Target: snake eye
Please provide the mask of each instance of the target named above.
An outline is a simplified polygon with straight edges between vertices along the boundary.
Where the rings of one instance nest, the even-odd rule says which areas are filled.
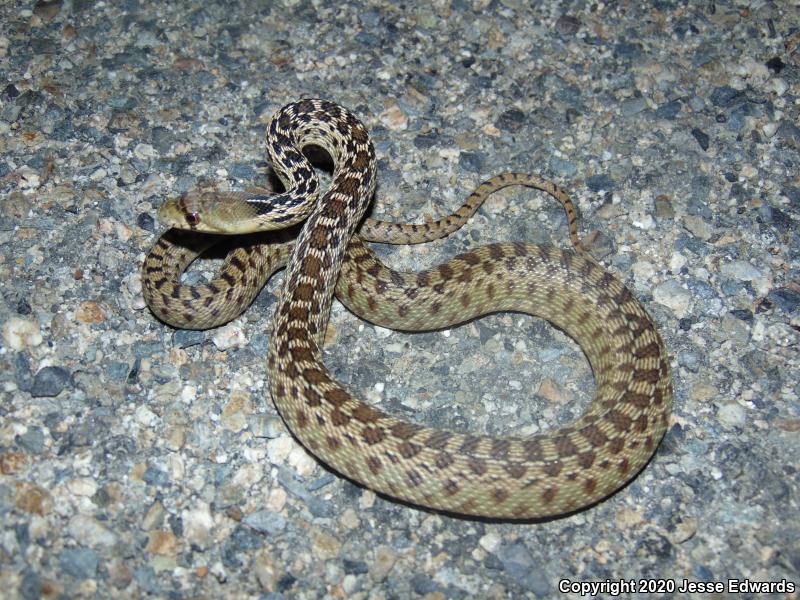
[[[185,216],[185,220],[190,227],[196,227],[200,222],[200,217],[198,213],[187,213]]]

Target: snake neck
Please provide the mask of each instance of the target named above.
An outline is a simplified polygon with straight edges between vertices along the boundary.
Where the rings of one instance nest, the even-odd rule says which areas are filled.
[[[333,293],[348,242],[362,218],[374,191],[375,183],[375,152],[364,125],[344,108],[319,100],[304,100],[287,106],[277,113],[270,126],[273,165],[293,187],[287,187],[287,193],[303,196],[311,189],[317,189],[317,180],[312,166],[302,153],[304,147],[315,144],[329,152],[334,162],[334,175],[330,188],[316,204],[301,231],[287,269],[282,300],[275,317],[275,340],[309,338],[315,354],[319,351],[330,311]]]

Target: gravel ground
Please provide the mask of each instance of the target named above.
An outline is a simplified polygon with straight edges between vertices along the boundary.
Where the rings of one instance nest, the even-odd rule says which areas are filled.
[[[773,582],[772,593],[747,597],[797,598],[800,581],[800,520],[798,516],[800,401],[800,7],[797,1],[542,2],[535,9],[520,0],[439,0],[424,8],[392,0],[335,4],[313,0],[259,2],[4,2],[0,11],[0,259],[2,343],[0,357],[0,595],[23,598],[139,597],[368,598],[546,598],[561,595],[562,581],[650,584],[653,597],[667,596],[673,582]],[[673,424],[652,462],[633,483],[601,504],[564,519],[524,524],[461,519],[404,506],[347,482],[316,462],[288,435],[265,390],[265,356],[281,275],[274,277],[248,312],[228,326],[208,332],[177,332],[157,321],[143,305],[138,269],[159,231],[154,212],[163,198],[198,186],[237,189],[273,183],[266,159],[264,132],[271,114],[286,102],[312,95],[352,108],[371,129],[379,157],[379,185],[372,215],[403,222],[445,215],[484,177],[506,170],[532,171],[555,179],[573,194],[593,255],[621,277],[656,319],[671,355],[675,393]],[[530,433],[568,422],[584,409],[594,389],[589,365],[573,341],[533,317],[501,314],[443,332],[406,335],[366,325],[335,304],[324,357],[340,379],[370,401],[421,422],[464,430]],[[446,240],[422,247],[378,249],[396,267],[423,269],[474,245],[507,239],[566,245],[565,220],[557,204],[530,190],[510,188],[494,196],[469,225]],[[203,278],[215,264],[207,261],[187,276]]]

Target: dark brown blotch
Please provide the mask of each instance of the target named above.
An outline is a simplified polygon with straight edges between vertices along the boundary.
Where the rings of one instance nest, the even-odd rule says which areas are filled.
[[[424,442],[427,447],[434,449],[441,450],[445,448],[452,436],[452,433],[444,430],[434,430]]]
[[[406,459],[412,458],[420,452],[422,448],[420,445],[406,441],[399,445],[398,450],[402,457]]]
[[[561,472],[563,468],[563,463],[559,460],[552,460],[550,461],[546,461],[543,465],[543,470],[545,474],[551,477],[557,477]]]
[[[646,414],[642,414],[635,420],[634,425],[634,430],[640,433],[644,433],[648,428],[648,418]]]
[[[377,421],[381,416],[380,412],[365,404],[361,403],[360,402],[352,412],[352,416],[357,420],[363,423],[371,423]]]
[[[481,441],[480,437],[467,434],[464,437],[464,439],[460,448],[460,452],[464,454],[474,454],[477,448]]]
[[[558,487],[552,486],[554,487],[549,487],[545,489],[542,493],[541,497],[542,501],[546,506],[552,503],[556,497],[558,492]]]
[[[630,429],[631,423],[631,418],[613,409],[606,414],[605,419],[611,423],[619,432],[626,432]]]
[[[406,470],[406,474],[409,482],[413,487],[417,487],[423,483],[423,479],[419,472],[413,469]]]
[[[366,426],[362,431],[362,438],[366,444],[373,445],[382,442],[385,438],[385,434],[382,428],[371,426]]]
[[[488,468],[485,461],[478,458],[473,457],[468,460],[468,465],[471,471],[476,475],[481,476],[485,474]]]
[[[634,352],[634,356],[639,359],[654,358],[659,357],[660,353],[660,348],[656,342],[651,342],[645,346],[641,348],[637,348]]]
[[[541,443],[538,439],[530,439],[522,441],[522,446],[527,460],[533,462],[540,462],[543,458],[543,451]]]
[[[595,460],[595,455],[593,451],[589,451],[578,454],[577,459],[578,464],[584,469],[590,468],[593,464]]]
[[[580,429],[579,432],[592,446],[599,447],[605,444],[607,440],[606,436],[598,426],[591,424]]]
[[[394,425],[393,425],[390,431],[393,436],[403,440],[408,440],[415,436],[415,435],[424,428],[419,425],[407,422],[400,422]]]
[[[567,435],[561,435],[555,439],[555,447],[560,457],[564,458],[572,456],[578,453],[578,448]]]
[[[369,469],[373,474],[377,475],[381,471],[382,467],[382,463],[378,457],[373,456],[369,456],[366,460],[367,465]]]
[[[444,452],[440,452],[437,456],[434,463],[436,467],[443,470],[449,467],[454,463],[454,459],[450,453]]]
[[[491,494],[493,499],[496,503],[501,504],[505,502],[509,496],[509,492],[501,488],[495,488]]]
[[[342,411],[337,407],[331,414],[331,422],[334,426],[339,427],[346,425],[350,422],[351,418],[348,414]]]
[[[305,392],[306,404],[310,407],[316,407],[321,405],[321,397],[319,393],[314,389],[310,387],[306,387]]]
[[[527,471],[527,467],[521,463],[512,462],[504,465],[504,470],[514,479],[520,479],[524,476]]]
[[[493,458],[500,460],[505,459],[508,455],[511,445],[509,440],[501,438],[496,438],[492,440],[492,446],[490,452]]]
[[[325,400],[337,408],[340,407],[350,400],[352,399],[348,392],[340,388],[333,388],[324,392],[324,396]]]
[[[615,438],[608,444],[608,450],[610,453],[615,455],[620,453],[624,449],[625,445],[625,440],[622,436]]]

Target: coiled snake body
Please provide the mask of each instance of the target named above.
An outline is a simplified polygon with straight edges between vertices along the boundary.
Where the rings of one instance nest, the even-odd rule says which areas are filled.
[[[230,253],[219,277],[206,285],[190,287],[177,282],[181,272],[204,248],[191,236],[171,230],[154,245],[143,266],[143,292],[150,307],[159,318],[178,327],[208,328],[233,318],[248,306],[270,274],[288,262],[283,291],[276,312],[267,363],[273,401],[289,429],[305,447],[336,470],[367,487],[414,504],[457,513],[504,518],[538,518],[573,511],[610,495],[636,474],[653,454],[667,427],[672,398],[670,373],[664,344],[645,310],[622,284],[581,250],[571,201],[557,186],[532,175],[505,173],[482,184],[454,214],[433,224],[401,225],[367,220],[355,234],[375,188],[375,153],[364,126],[347,110],[323,100],[305,100],[284,106],[273,118],[268,133],[272,163],[287,189],[284,193],[188,194],[165,203],[158,214],[168,225],[184,229],[226,233],[246,231],[241,221],[260,221],[263,228],[276,229],[307,219],[294,244],[255,241]],[[340,385],[321,362],[321,347],[334,293],[354,313],[378,325],[405,330],[427,330],[446,327],[495,311],[519,311],[543,317],[577,340],[594,370],[596,393],[584,415],[566,427],[530,437],[495,437],[436,429],[404,421],[363,403]],[[490,192],[515,183],[543,189],[561,201],[567,212],[574,251],[521,243],[492,244],[463,254],[435,268],[417,273],[399,273],[384,266],[362,240],[413,243],[438,238],[461,226]],[[335,164],[332,183],[319,201],[319,181],[301,150],[312,143],[328,150]]]

